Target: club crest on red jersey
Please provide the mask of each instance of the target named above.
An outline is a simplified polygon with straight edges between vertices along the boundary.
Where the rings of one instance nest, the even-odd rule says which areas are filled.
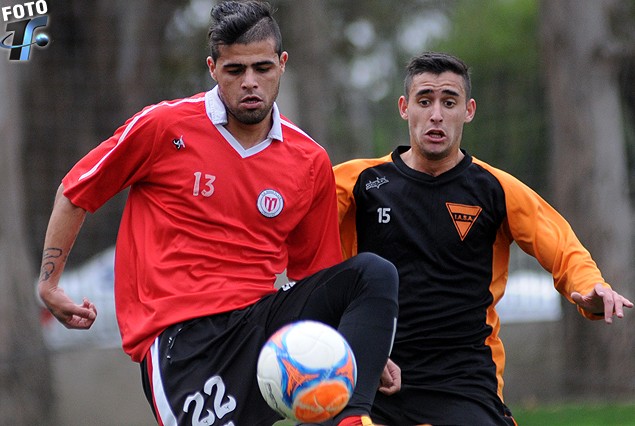
[[[259,196],[257,201],[257,205],[258,209],[263,216],[270,218],[274,217],[280,214],[283,208],[284,204],[283,198],[280,193],[272,189],[268,189],[262,191]]]

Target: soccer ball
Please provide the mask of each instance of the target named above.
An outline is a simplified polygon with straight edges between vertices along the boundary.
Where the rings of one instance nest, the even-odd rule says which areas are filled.
[[[261,350],[257,365],[257,379],[260,390],[268,405],[284,417],[298,422],[317,423],[327,420],[338,414],[347,404],[353,392],[357,376],[356,363],[353,352],[344,338],[332,327],[316,321],[299,321],[283,327],[271,336]]]

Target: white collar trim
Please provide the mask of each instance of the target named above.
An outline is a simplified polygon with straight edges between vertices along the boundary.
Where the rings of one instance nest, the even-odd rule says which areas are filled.
[[[283,142],[281,118],[277,105],[274,101],[272,112],[273,123],[266,139],[250,148],[245,149],[225,127],[228,121],[226,109],[218,94],[218,86],[205,93],[205,105],[207,114],[210,120],[229,143],[243,159],[256,154],[264,150],[274,141]]]

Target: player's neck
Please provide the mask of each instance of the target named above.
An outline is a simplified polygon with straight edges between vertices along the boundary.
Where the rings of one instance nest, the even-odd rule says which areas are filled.
[[[225,127],[240,144],[245,150],[253,147],[266,139],[271,128],[271,120],[266,119],[256,124],[246,124],[232,118],[228,118],[228,122]]]
[[[406,165],[415,170],[436,177],[450,170],[460,163],[460,162],[464,157],[463,151],[457,150],[449,155],[441,157],[427,156],[421,153],[417,153],[412,148],[401,155],[401,156]]]

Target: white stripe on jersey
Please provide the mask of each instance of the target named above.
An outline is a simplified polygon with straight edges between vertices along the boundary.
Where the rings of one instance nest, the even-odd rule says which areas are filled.
[[[202,102],[205,100],[204,96],[196,98],[186,98],[174,102],[170,101],[165,101],[152,106],[147,109],[136,116],[134,118],[126,128],[117,142],[117,144],[96,163],[91,169],[80,176],[78,182],[94,174],[100,166],[126,137],[138,120],[156,108],[162,106],[173,107],[181,104],[182,103],[191,103]]]
[[[293,123],[286,120],[281,117],[281,124],[293,129],[302,134],[308,138],[321,148],[324,149],[320,144],[315,141],[312,137],[308,135],[305,131],[298,127],[294,124]]]
[[[152,379],[152,395],[157,411],[157,415],[161,423],[165,426],[177,426],[178,424],[177,420],[170,407],[163,385],[161,377],[159,358],[159,337],[157,337],[150,349],[151,357]]]

